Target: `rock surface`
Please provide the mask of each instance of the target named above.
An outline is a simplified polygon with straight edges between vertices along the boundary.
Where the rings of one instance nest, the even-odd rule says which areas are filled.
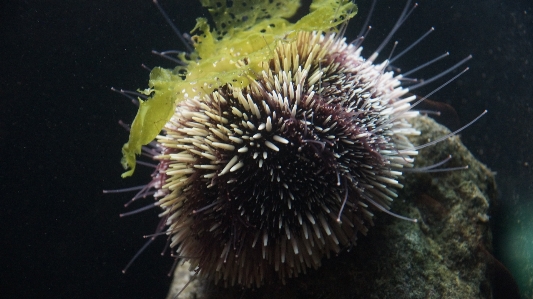
[[[404,221],[381,212],[375,211],[375,226],[370,228],[367,236],[359,236],[357,246],[329,259],[324,259],[322,267],[317,270],[308,270],[308,274],[289,280],[286,285],[273,283],[257,289],[225,288],[194,279],[177,298],[195,298],[199,299],[222,298],[341,298],[492,298],[491,288],[488,276],[488,263],[487,254],[491,249],[491,234],[489,224],[489,207],[497,196],[494,176],[489,169],[475,159],[460,141],[456,135],[446,140],[419,150],[419,155],[416,159],[416,167],[428,166],[443,160],[449,155],[454,156],[443,167],[458,167],[468,165],[469,169],[434,173],[406,172],[403,189],[392,205],[391,211],[400,215],[418,219],[418,223]],[[450,132],[427,117],[418,117],[412,123],[423,133],[412,140],[415,145],[425,144]],[[174,298],[191,278],[187,264],[177,268],[168,298]]]

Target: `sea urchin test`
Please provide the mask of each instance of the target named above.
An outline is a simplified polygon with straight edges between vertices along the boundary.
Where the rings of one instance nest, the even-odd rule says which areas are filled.
[[[320,265],[322,259],[355,244],[359,233],[365,234],[372,223],[373,211],[387,211],[399,188],[403,170],[412,167],[417,151],[406,137],[420,133],[407,122],[419,113],[410,109],[415,96],[408,96],[397,76],[387,70],[388,62],[374,64],[377,54],[365,60],[358,43],[346,43],[341,30],[356,13],[356,6],[348,0],[316,0],[311,4],[309,14],[294,23],[287,21],[296,11],[299,4],[294,1],[233,1],[232,7],[226,7],[225,1],[202,0],[202,4],[210,10],[217,27],[213,31],[205,19],[199,19],[193,33],[193,52],[180,55],[180,65],[172,70],[154,68],[150,75],[149,88],[142,92],[150,98],[140,101],[139,110],[131,128],[129,141],[123,147],[123,165],[129,169],[124,176],[132,174],[143,145],[158,163],[151,182],[142,191],[153,191],[174,254],[189,263],[198,276],[226,285],[257,286],[276,280],[283,282]]]

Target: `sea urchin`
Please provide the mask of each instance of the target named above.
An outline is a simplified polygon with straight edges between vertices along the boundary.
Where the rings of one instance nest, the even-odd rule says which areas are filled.
[[[231,50],[227,59],[212,63],[214,70],[191,71],[206,58],[196,46],[202,45],[202,38],[195,37],[197,56],[180,56],[186,66],[171,75],[197,87],[180,90],[165,88],[161,93],[169,92],[176,103],[156,140],[154,159],[159,162],[150,184],[167,227],[166,232],[177,257],[190,263],[197,275],[227,285],[258,286],[275,279],[282,281],[306,272],[307,268],[319,268],[322,258],[355,244],[358,232],[365,234],[372,223],[372,209],[387,212],[400,184],[403,169],[411,167],[417,151],[408,140],[407,136],[419,134],[407,121],[419,114],[409,105],[416,97],[407,95],[408,89],[401,87],[400,77],[387,69],[389,62],[374,64],[377,54],[366,60],[362,57],[359,42],[347,43],[340,33],[326,29],[325,25],[307,26],[314,30],[303,30],[296,24],[275,37],[260,35],[265,44],[259,56]],[[328,5],[335,18],[327,19],[327,29],[348,21],[356,7],[350,1],[325,1],[314,1],[310,11],[316,12]],[[216,65],[230,62],[238,79],[213,82],[196,83],[204,75],[216,72]],[[261,34],[288,24],[284,23],[268,24]],[[155,79],[145,94],[158,95]],[[209,30],[204,27],[204,45],[211,46],[206,41]],[[146,104],[155,99],[141,101],[141,111]],[[340,18],[337,11],[350,11]],[[160,70],[154,69],[154,79]],[[264,27],[259,17],[256,22]],[[405,10],[399,22],[405,17]]]
[[[355,243],[357,232],[367,233],[366,224],[372,222],[372,214],[368,209],[368,204],[386,210],[396,194],[392,188],[401,186],[397,180],[402,174],[401,169],[412,165],[414,152],[405,135],[418,134],[405,120],[417,114],[409,110],[409,103],[415,97],[400,98],[407,92],[393,76],[382,69],[387,65],[376,66],[360,57],[360,49],[346,43],[334,34],[325,35],[315,32],[300,32],[293,42],[278,41],[275,58],[265,64],[262,73],[248,86],[242,89],[228,84],[199,99],[187,99],[178,105],[172,118],[165,126],[165,134],[156,138],[162,149],[156,159],[161,162],[158,170],[164,183],[156,196],[168,217],[169,232],[178,256],[186,257],[201,276],[213,276],[215,281],[224,280],[227,284],[258,285],[276,273],[282,280],[297,275],[308,267],[318,268],[322,258],[344,246]]]

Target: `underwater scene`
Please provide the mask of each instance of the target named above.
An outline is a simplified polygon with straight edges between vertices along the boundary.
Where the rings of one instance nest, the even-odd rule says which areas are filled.
[[[438,297],[461,298],[520,296],[512,275],[492,253],[491,210],[498,200],[495,172],[475,160],[457,138],[460,132],[476,122],[486,110],[464,127],[452,101],[435,102],[429,98],[448,85],[464,84],[461,66],[471,59],[471,55],[424,80],[412,75],[425,68],[433,69],[449,52],[402,72],[411,62],[399,62],[400,57],[414,51],[419,62],[429,49],[416,48],[433,30],[433,26],[416,40],[406,36],[399,39],[412,42],[396,54],[397,40],[386,58],[379,57],[419,4],[407,2],[390,31],[365,59],[363,49],[372,35],[371,17],[377,1],[373,2],[360,32],[348,43],[343,35],[350,34],[349,21],[357,15],[359,7],[349,1],[313,1],[306,7],[296,2],[203,1],[202,5],[209,10],[212,19],[198,19],[191,36],[173,28],[187,50],[182,52],[168,51],[154,53],[177,63],[174,69],[155,68],[151,70],[149,88],[138,93],[139,111],[131,126],[129,141],[123,147],[124,176],[130,176],[135,168],[137,155],[143,152],[157,162],[151,180],[132,200],[153,194],[163,211],[155,234],[166,235],[178,263],[168,298],[185,297],[198,298],[248,296],[264,298],[320,297],[332,293],[337,298]],[[531,269],[527,266],[528,248],[522,249],[524,264],[514,265],[523,288],[527,289]],[[527,236],[513,236],[507,247],[501,248],[503,259],[515,256],[520,243],[515,238],[527,240]],[[426,86],[449,73],[457,74],[431,90]],[[372,211],[386,212],[397,219],[375,220]],[[367,235],[370,225],[379,231],[358,243],[358,234]],[[518,223],[518,230],[527,231],[527,218]],[[423,96],[410,93],[416,89],[428,90]],[[402,200],[390,212],[393,199]],[[442,122],[442,128],[428,116]],[[135,93],[120,91],[130,97]],[[405,203],[413,199],[414,207]]]
[[[5,230],[0,280],[1,298],[397,298],[533,298],[533,39],[533,5],[530,1],[336,0],[201,0],[197,1],[137,0],[126,5],[108,1],[83,1],[76,3],[9,2],[3,12],[2,39],[8,41],[2,50],[1,68],[9,75],[0,91],[6,106],[0,117],[0,139],[4,150],[2,190],[5,206],[0,217]]]

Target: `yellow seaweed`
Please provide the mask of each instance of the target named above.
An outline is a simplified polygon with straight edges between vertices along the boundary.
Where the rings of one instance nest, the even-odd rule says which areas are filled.
[[[217,0],[201,0],[202,5],[210,10],[216,28],[212,30],[204,18],[199,18],[193,31],[194,52],[187,58],[183,55],[179,58],[187,64],[171,70],[155,67],[150,74],[149,88],[140,92],[151,96],[146,100],[140,100],[140,107],[132,124],[129,139],[122,149],[122,164],[126,170],[121,177],[131,176],[135,170],[136,158],[141,152],[141,147],[151,142],[158,135],[165,124],[171,117],[177,104],[187,98],[201,97],[226,84],[242,88],[247,86],[263,70],[263,64],[268,62],[275,55],[272,51],[279,41],[290,42],[298,31],[335,31],[336,27],[354,16],[358,9],[350,0],[314,0],[310,7],[310,12],[295,23],[291,23],[286,19],[293,16],[300,5],[299,1],[234,0],[231,7],[226,7],[226,1]]]

